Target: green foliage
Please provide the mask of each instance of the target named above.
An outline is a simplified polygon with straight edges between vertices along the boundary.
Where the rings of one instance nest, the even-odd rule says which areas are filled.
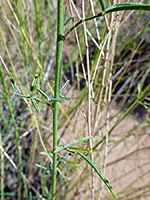
[[[71,100],[71,99],[62,95],[58,95],[62,98],[64,99],[49,98],[42,90],[38,88],[37,91],[48,100],[46,101],[42,100],[36,97],[33,97],[32,95],[36,82],[37,77],[38,79],[38,75],[35,75],[35,77],[32,82],[30,89],[30,95],[24,95],[17,93],[16,92],[16,88],[13,77],[12,76],[9,72],[8,75],[9,75],[13,90],[14,90],[15,95],[21,97],[25,98],[29,98],[31,101],[37,112],[40,112],[39,108],[36,102],[36,101],[40,102],[49,106],[53,109],[53,107],[52,102],[55,101],[61,102],[65,101],[63,99],[67,100]],[[59,94],[63,91],[68,84],[69,82],[67,81],[64,86],[60,89]]]

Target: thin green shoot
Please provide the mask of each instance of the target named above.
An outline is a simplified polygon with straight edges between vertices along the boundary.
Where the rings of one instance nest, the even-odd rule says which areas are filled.
[[[38,88],[37,91],[41,93],[41,95],[43,95],[46,99],[47,97],[47,100],[48,102],[53,101],[64,102],[64,100],[63,99],[49,98],[42,90]],[[40,99],[37,99],[37,101],[40,101]],[[47,102],[46,101],[46,103],[47,103]]]
[[[68,80],[59,91],[59,94],[66,88],[70,81]]]
[[[68,80],[59,91],[59,97],[60,97],[66,100],[72,100],[70,98],[63,95],[60,95],[61,92],[66,88],[70,81]]]
[[[60,151],[63,150],[69,149],[73,149],[77,151],[85,151],[89,153],[93,153],[89,150],[87,150],[82,148],[78,148],[72,147],[77,144],[88,140],[94,138],[91,136],[87,136],[89,137],[85,137],[80,139],[76,141],[70,145],[69,146],[65,145],[60,146],[56,148],[54,152],[55,152],[55,153]]]
[[[65,7],[64,18],[63,23],[65,27],[69,22],[69,21],[74,18],[72,16],[70,17],[66,20],[67,14],[67,7]]]
[[[95,171],[99,176],[101,179],[105,184],[112,194],[114,198],[117,198],[114,192],[113,193],[113,189],[109,182],[104,176],[100,170],[98,168],[88,157],[83,154],[79,152],[77,154],[81,156]]]
[[[71,165],[75,168],[77,168],[81,169],[83,168],[79,165],[67,159],[63,159],[66,160],[64,161]]]
[[[44,166],[39,164],[36,164],[34,165],[44,170],[46,170],[48,169]]]
[[[63,95],[60,95],[58,96],[66,100],[72,100],[70,98]]]
[[[38,77],[38,75],[36,74],[32,82],[30,89],[30,96],[32,96],[32,93],[36,83],[36,81]]]
[[[104,0],[99,0],[100,5],[101,5],[102,10],[103,12],[106,8]]]
[[[71,20],[73,19],[72,15],[64,24],[65,27],[70,21]]]
[[[110,191],[114,198],[116,198],[116,194],[115,194],[111,185],[109,182],[102,173],[96,165],[86,156],[80,152],[76,152],[71,150],[68,148],[69,149],[64,149],[73,154],[78,154],[80,156],[91,166],[101,179]]]
[[[63,145],[59,147],[53,152],[56,153],[57,153],[62,150],[73,150],[77,152],[81,151],[89,153],[92,153],[92,151],[87,149],[80,148],[72,147],[65,145]]]
[[[67,6],[65,7],[64,18],[63,22],[65,25],[67,14]]]
[[[30,95],[24,95],[16,92],[16,88],[14,80],[10,72],[8,72],[8,75],[10,79],[13,90],[16,96],[18,96],[24,98],[29,98],[31,101],[33,105],[37,112],[40,112],[38,105],[36,102],[37,101],[41,103],[46,104],[46,105],[51,107],[53,110],[52,102],[55,101],[62,102],[65,100],[61,99],[52,98],[50,99],[42,90],[38,89],[36,90],[39,92],[48,100],[46,101],[42,100],[36,97],[32,96],[33,91],[35,87],[36,81],[38,77],[38,75],[36,74],[32,82],[30,89]]]
[[[42,90],[38,88],[37,91],[41,93],[41,95],[42,95],[49,100],[49,98]]]

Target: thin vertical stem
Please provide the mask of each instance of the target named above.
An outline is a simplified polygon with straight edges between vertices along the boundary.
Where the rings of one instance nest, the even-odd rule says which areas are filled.
[[[42,55],[41,40],[41,27],[42,23],[41,25],[40,15],[39,12],[40,14],[39,9],[39,5],[38,0],[34,0],[35,13],[36,17],[36,27],[38,42],[38,52],[39,50],[38,54],[38,58],[41,64],[42,64]],[[40,86],[42,86],[42,70],[40,67]]]
[[[108,40],[108,45],[107,49],[111,49],[111,52],[108,54],[106,54],[106,58],[110,57],[111,58],[110,62],[110,66],[109,67],[109,63],[106,62],[107,66],[108,65],[106,68],[108,75],[107,82],[105,83],[106,87],[105,98],[104,97],[104,102],[107,107],[106,124],[105,142],[104,162],[104,168],[103,173],[105,176],[106,172],[107,162],[108,152],[109,136],[109,132],[110,126],[109,128],[110,114],[110,104],[111,100],[112,86],[112,79],[111,81],[112,75],[112,69],[114,61],[115,49],[116,40],[118,31],[118,17],[116,19],[115,16],[112,12],[110,27],[110,29],[111,33],[109,41]],[[101,195],[102,190],[100,190],[99,196],[99,200],[102,198]],[[102,182],[101,188],[102,188],[104,184]],[[112,40],[111,46],[110,44],[110,40]],[[116,16],[118,16],[118,12],[117,14],[116,12]],[[114,29],[114,33],[113,31]],[[106,51],[107,53],[107,50]]]
[[[40,28],[41,23],[39,13],[39,5],[38,0],[34,0],[35,11],[36,19],[36,26],[38,41],[38,45],[39,51],[38,56],[40,63],[42,60],[42,56],[41,41],[41,26]]]
[[[76,28],[75,29],[75,35],[78,48],[80,58],[82,67],[83,74],[86,84],[87,85],[88,85],[87,81],[86,72],[83,60],[83,57],[81,51],[81,47],[80,47],[78,34]],[[71,3],[70,2],[69,0],[69,4],[71,15],[72,17],[73,15],[72,22],[73,20],[73,25],[75,25],[74,18],[74,16]]]
[[[97,36],[98,41],[100,44],[100,36],[97,23],[96,18],[94,20]],[[92,0],[90,0],[91,8],[92,8],[92,12],[93,16],[95,16],[95,12]]]
[[[58,0],[57,7],[57,40],[56,57],[56,63],[55,80],[54,97],[58,99],[59,97],[59,90],[60,80],[61,62],[62,56],[63,38],[63,0]],[[53,165],[52,182],[52,200],[55,200],[56,196],[56,184],[57,166],[57,153],[54,153],[54,151],[57,146],[57,139],[58,121],[58,103],[56,100],[54,103],[53,120]]]
[[[86,52],[87,70],[88,84],[88,121],[87,119],[88,123],[88,135],[91,136],[92,136],[91,127],[91,78],[90,74],[89,57],[89,49],[87,35],[86,30],[86,26],[85,21],[83,22],[84,28],[84,36],[85,40]],[[94,170],[92,167],[91,172],[91,199],[94,200]],[[93,150],[92,144],[92,140],[90,138],[89,142],[89,146],[91,151]],[[84,0],[83,0],[82,4],[84,5],[82,5],[83,11],[83,17],[85,20],[84,4]],[[93,154],[92,153],[90,155],[91,157],[92,163],[94,159],[93,156]]]

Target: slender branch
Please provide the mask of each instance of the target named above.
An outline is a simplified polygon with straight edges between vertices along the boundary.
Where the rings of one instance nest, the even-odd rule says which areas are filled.
[[[84,19],[80,19],[74,26],[70,28],[66,34],[64,36],[64,40],[70,33],[71,32],[82,23],[86,21],[89,21],[94,19],[97,18],[101,17],[109,13],[115,12],[117,11],[132,10],[141,10],[150,11],[150,5],[145,4],[131,3],[126,3],[122,4],[116,4],[105,9],[105,10],[94,16],[89,17]]]
[[[84,19],[80,19],[75,25],[70,28],[72,29],[69,29],[67,33],[64,35],[64,39],[77,27],[82,23],[88,21],[89,21],[96,18],[100,17],[104,15],[104,12],[102,12],[97,15],[89,17]]]

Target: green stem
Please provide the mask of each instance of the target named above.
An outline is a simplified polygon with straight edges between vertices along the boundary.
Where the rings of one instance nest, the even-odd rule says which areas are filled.
[[[18,2],[17,2],[19,7],[20,15],[20,28],[21,34],[23,45],[24,53],[27,64],[29,65],[28,53],[26,52],[28,52],[27,47],[27,45],[24,37],[23,34],[22,30],[23,28],[24,32],[26,30],[25,26],[25,22],[24,17],[23,8],[21,4],[21,2],[22,1],[18,0]],[[18,17],[19,19],[19,12],[17,12]],[[17,11],[17,6],[15,3],[16,9]],[[26,69],[27,71],[27,66]],[[21,28],[22,26],[22,29]]]
[[[131,3],[116,4],[105,9],[105,5],[103,3],[105,2],[102,0],[100,1],[102,8],[103,11],[98,14],[94,16],[89,17],[84,19],[81,19],[73,26],[68,31],[64,36],[64,39],[69,35],[71,31],[72,31],[77,27],[83,22],[92,20],[93,19],[101,17],[109,13],[115,12],[117,11],[132,10],[141,10],[150,11],[150,5],[145,4]],[[104,9],[106,10],[103,10]]]
[[[77,27],[82,23],[86,21],[89,21],[96,18],[103,16],[104,13],[102,12],[94,16],[89,17],[84,19],[80,19],[74,26],[72,26],[64,36],[64,39]]]
[[[103,12],[106,8],[104,0],[99,0],[100,5],[101,5],[102,10]]]
[[[56,63],[55,80],[55,85],[54,94],[54,98],[58,99],[59,97],[59,92],[60,78],[61,62],[62,56],[63,38],[63,4],[63,0],[58,0],[57,15],[57,41],[56,58]],[[54,101],[53,122],[53,166],[52,183],[52,200],[55,200],[56,194],[56,184],[57,166],[57,151],[55,154],[54,151],[57,147],[57,138],[58,120],[58,102],[56,101]]]
[[[35,13],[36,17],[36,28],[37,32],[38,44],[39,51],[38,56],[40,63],[42,63],[42,55],[41,40],[41,22],[39,13],[40,13],[39,9],[39,5],[38,0],[34,0]],[[42,86],[42,69],[40,69],[40,86]]]
[[[41,26],[40,28],[41,23],[39,13],[39,7],[38,0],[34,0],[35,11],[36,19],[36,27],[38,39],[39,54],[39,56],[38,57],[41,63],[42,59],[42,55],[41,42]]]
[[[4,94],[5,98],[6,98],[10,113],[10,118],[11,116],[12,121],[15,131],[16,140],[16,144],[18,152],[18,158],[19,170],[22,174],[23,173],[22,162],[21,151],[20,147],[19,134],[17,129],[15,117],[14,117],[12,105],[9,97],[7,85],[5,79],[5,77],[3,69],[1,63],[0,64],[0,75],[2,78],[2,82],[4,89]],[[19,180],[18,195],[18,199],[22,198],[21,197],[22,182],[21,184],[22,179],[20,175],[19,176]],[[27,186],[25,181],[23,179],[25,191],[26,197],[28,196],[27,193]]]
[[[122,4],[116,4],[109,7],[105,9],[104,13],[105,11],[105,15],[106,14],[118,11],[131,10],[141,10],[150,11],[150,5],[146,4],[131,3],[124,3]]]

